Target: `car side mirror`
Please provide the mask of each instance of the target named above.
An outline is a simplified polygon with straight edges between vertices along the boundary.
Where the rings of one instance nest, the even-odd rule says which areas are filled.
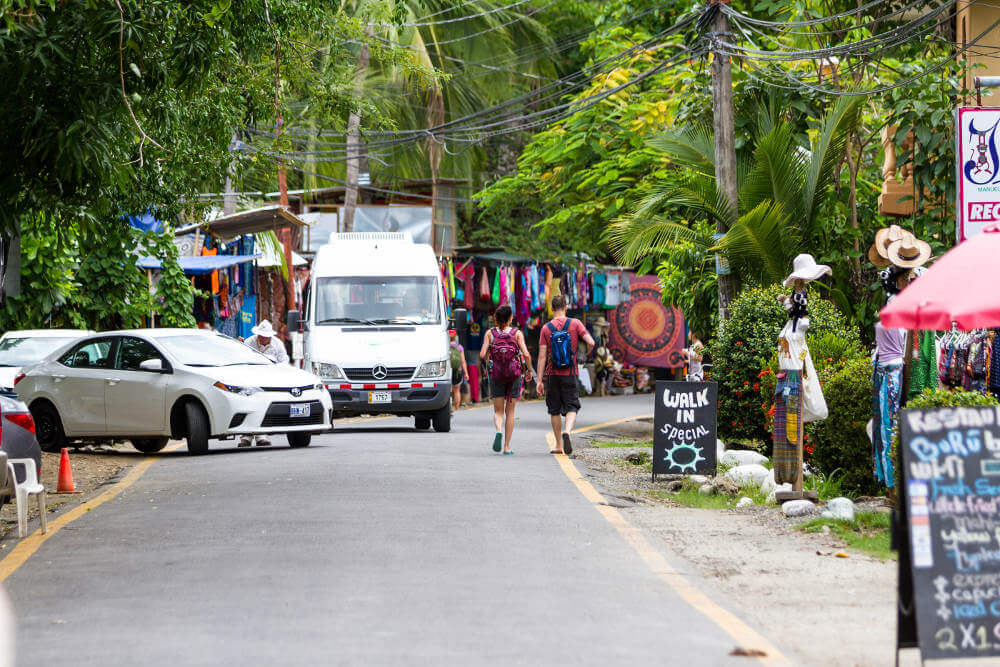
[[[301,311],[295,310],[288,310],[286,317],[286,324],[289,332],[296,332],[301,330],[300,327],[302,322]]]
[[[145,371],[162,373],[166,372],[162,359],[148,359],[143,361],[139,365],[139,369]]]

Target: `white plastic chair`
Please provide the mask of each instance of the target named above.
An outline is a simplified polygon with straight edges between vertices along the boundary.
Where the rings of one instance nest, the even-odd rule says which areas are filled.
[[[46,492],[44,486],[38,482],[36,467],[36,462],[32,459],[10,459],[7,463],[7,492],[15,498],[18,521],[18,538],[24,538],[27,533],[27,505],[29,496],[37,496],[38,499],[42,534],[47,532],[46,513]],[[18,484],[15,469],[18,464],[25,468],[25,481]]]

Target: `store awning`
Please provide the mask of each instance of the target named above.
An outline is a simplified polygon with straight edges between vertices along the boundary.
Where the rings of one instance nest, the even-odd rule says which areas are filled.
[[[273,231],[294,226],[303,227],[307,226],[311,223],[299,217],[283,206],[269,206],[222,216],[209,221],[185,226],[175,230],[178,236],[190,233],[200,228],[207,233],[224,240],[233,239],[246,234],[251,234],[269,230]]]
[[[205,275],[221,269],[249,262],[261,256],[259,253],[254,255],[225,255],[186,257],[179,258],[179,264],[186,275]],[[138,258],[137,265],[143,269],[158,270],[162,268],[162,262],[158,259],[146,256]]]

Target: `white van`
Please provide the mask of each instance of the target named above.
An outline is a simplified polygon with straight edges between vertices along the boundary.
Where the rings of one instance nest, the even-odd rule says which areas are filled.
[[[449,432],[451,377],[447,316],[439,267],[431,245],[414,243],[409,233],[347,233],[331,235],[329,243],[321,247],[314,258],[304,320],[304,367],[322,378],[330,393],[335,417],[347,417],[365,414],[390,414],[415,417],[415,428]]]

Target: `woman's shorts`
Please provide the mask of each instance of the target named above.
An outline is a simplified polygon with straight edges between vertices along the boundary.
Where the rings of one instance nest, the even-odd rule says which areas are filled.
[[[496,399],[501,399],[508,398],[516,400],[520,399],[522,391],[523,380],[523,376],[511,382],[502,382],[492,377],[489,380],[489,389],[491,398]]]

